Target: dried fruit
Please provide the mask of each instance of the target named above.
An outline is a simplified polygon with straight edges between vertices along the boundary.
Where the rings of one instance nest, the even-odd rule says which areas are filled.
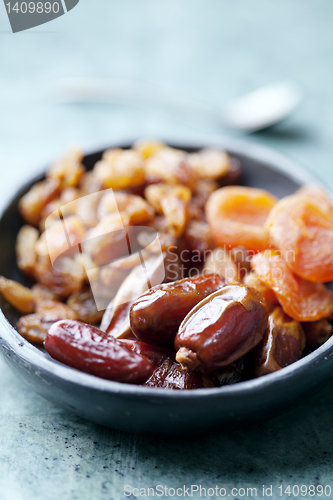
[[[61,220],[59,215],[58,220],[54,222],[55,215],[54,214],[51,225],[48,224],[48,220],[46,220],[46,227],[44,232],[41,237],[41,241],[46,240],[47,246],[43,254],[49,256],[54,266],[55,265],[54,261],[63,254],[77,245],[83,241],[86,233],[85,227],[77,215],[68,216]]]
[[[50,168],[47,173],[47,177],[56,180],[60,182],[62,187],[70,187],[77,186],[79,183],[83,174],[85,173],[85,169],[81,162],[83,158],[83,152],[77,148],[73,148],[67,152],[67,154],[53,165]]]
[[[178,351],[175,358],[181,365],[190,370],[201,368],[207,373],[211,373],[236,361],[256,346],[261,340],[267,327],[268,310],[265,302],[261,295],[254,289],[243,285],[229,285],[208,296],[200,302],[190,311],[181,324],[175,339],[175,347]]]
[[[100,191],[104,188],[101,182],[96,176],[94,171],[87,171],[82,177],[80,181],[80,188],[83,196],[84,195],[91,194]]]
[[[98,205],[97,214],[98,219],[101,220],[106,216],[112,213],[119,211],[121,215],[126,217],[130,224],[137,224],[139,225],[153,220],[154,216],[154,210],[141,196],[120,192],[106,192],[102,197]]]
[[[276,371],[293,363],[301,358],[303,350],[305,346],[305,336],[300,323],[287,316],[280,307],[276,307],[273,312],[269,315],[268,323],[268,327],[262,341],[256,349],[256,365],[255,372],[256,376],[262,376]]]
[[[235,158],[230,158],[230,162],[228,171],[225,176],[221,179],[219,181],[220,186],[224,186],[237,185],[241,180],[243,172],[242,173],[242,168],[241,164],[239,160]]]
[[[39,344],[43,344],[47,334],[48,330],[54,322],[53,321],[49,322],[43,321],[41,317],[37,314],[29,314],[21,317],[17,324],[17,329],[20,334],[29,341]]]
[[[203,210],[208,199],[211,194],[219,188],[219,184],[213,180],[205,179],[199,179],[195,185],[194,191],[190,206],[190,208],[192,204],[198,208]]]
[[[191,188],[194,187],[197,177],[195,173],[189,164],[187,154],[183,151],[173,149],[169,147],[165,147],[156,152],[155,154],[147,159],[144,164],[145,173],[148,183],[157,182],[161,181],[173,185],[182,184]]]
[[[210,252],[209,252],[203,267],[203,273],[205,274],[214,273],[219,275],[227,280],[231,284],[236,284],[241,282],[239,274],[237,267],[230,254],[227,250],[221,248],[217,248]]]
[[[181,236],[183,233],[188,220],[188,207],[191,197],[191,193],[190,189],[184,186],[169,186],[165,184],[157,184],[148,186],[145,190],[145,196],[148,201],[155,209],[158,212],[165,216],[166,226],[171,235],[177,238]]]
[[[31,290],[33,295],[33,297],[35,304],[36,304],[47,301],[57,300],[60,298],[45,286],[38,284],[33,285],[33,286]]]
[[[211,148],[206,148],[208,149],[203,149],[196,153],[189,154],[188,159],[191,166],[197,174],[199,178],[204,179],[210,179],[215,180],[225,176],[228,172],[230,163],[230,157],[225,151]]]
[[[77,319],[85,323],[95,324],[101,321],[103,315],[103,311],[98,311],[97,309],[95,300],[91,290],[83,290],[70,296],[67,301],[67,305],[76,313]]]
[[[133,148],[137,151],[142,155],[144,159],[146,159],[152,156],[159,151],[164,148],[167,147],[164,143],[155,139],[143,139],[134,143]]]
[[[65,304],[61,302],[53,300],[45,301],[36,304],[36,313],[43,321],[50,322],[54,322],[61,319],[70,319],[74,320],[78,319],[78,315],[75,311]]]
[[[122,342],[133,351],[146,357],[151,363],[153,367],[153,372],[147,381],[142,385],[154,387],[183,390],[194,389],[206,387],[213,387],[214,385],[212,381],[207,375],[182,369],[179,364],[174,362],[175,352],[160,346],[152,345],[136,340],[123,340]]]
[[[277,198],[265,190],[246,187],[232,186],[228,186],[215,191],[208,200],[206,206],[206,213],[207,221],[211,229],[212,236],[218,246],[231,248],[241,245],[250,250],[259,251],[269,248],[268,231],[264,225],[269,214],[272,208],[277,202]]]
[[[180,324],[191,309],[206,296],[218,290],[226,285],[226,280],[218,275],[203,275],[190,278],[186,278],[182,280],[167,284],[157,285],[141,296],[133,303],[130,313],[130,325],[133,332],[138,339],[148,343],[161,345],[166,344],[172,344]]]
[[[18,233],[15,247],[18,267],[24,272],[31,275],[33,273],[36,261],[36,250],[35,246],[37,241],[39,237],[39,231],[34,227],[28,225],[24,225]]]
[[[143,383],[150,375],[152,371],[152,366],[147,358],[135,353],[111,336],[106,336],[104,332],[95,327],[77,321],[67,320],[62,320],[54,324],[50,329],[44,342],[45,350],[55,359],[74,368],[91,374],[100,377],[120,382],[137,383]]]
[[[248,286],[250,286],[256,289],[263,297],[266,301],[266,302],[270,302],[276,305],[279,303],[275,294],[274,291],[265,284],[254,271],[252,271],[244,277],[244,284]]]
[[[142,385],[150,387],[157,387],[166,389],[181,390],[189,390],[214,387],[214,384],[210,377],[205,374],[185,370],[177,363],[168,358],[160,364],[153,372],[146,382]]]
[[[0,275],[0,291],[3,296],[10,304],[23,313],[30,313],[34,311],[35,305],[33,295],[30,289],[15,281],[6,278]]]
[[[97,226],[86,232],[86,239],[81,245],[83,251],[90,256],[95,263],[99,265],[103,265],[113,261],[123,255],[128,255],[128,248],[125,229],[128,225],[128,220],[124,220],[118,213],[114,213],[107,216],[100,221]]]
[[[42,216],[42,212],[46,205],[56,198],[59,194],[60,190],[59,189],[60,186],[59,181],[52,179],[46,179],[46,180],[36,183],[21,199],[19,203],[19,210],[25,221],[34,226],[38,226]]]
[[[185,232],[185,239],[189,250],[200,253],[202,255],[214,247],[214,243],[211,236],[210,229],[208,225],[205,221],[199,220],[191,220],[187,226]]]
[[[152,365],[153,369],[156,369],[160,364],[166,360],[174,361],[175,355],[174,351],[170,349],[161,346],[153,345],[143,342],[136,340],[121,340],[127,347],[138,354],[145,356],[149,360]]]
[[[143,159],[140,153],[133,150],[122,150],[117,148],[105,152],[101,161],[97,162],[93,170],[94,174],[104,187],[115,189],[124,189],[141,185],[145,182],[145,176],[143,166]]]
[[[320,346],[330,338],[332,334],[333,328],[332,324],[326,319],[322,319],[312,322],[303,322],[302,327],[304,331],[306,339],[306,344],[310,346]]]
[[[257,275],[267,286],[273,290],[285,313],[297,321],[313,321],[330,316],[333,312],[333,295],[323,283],[313,283],[305,280],[295,275],[287,266],[280,253],[276,251],[268,250],[254,256],[252,260],[251,265]]]
[[[52,265],[50,259],[45,257],[38,259],[36,263],[34,276],[37,282],[51,290],[51,292],[62,298],[66,298],[70,295],[81,290],[84,282],[84,273],[78,273],[73,274],[67,273],[61,273],[55,270]]]
[[[155,278],[159,283],[159,275],[163,261],[157,257],[152,257],[145,261],[145,270],[141,265],[134,268],[127,276],[121,285],[110,305],[108,307],[102,322],[104,330],[109,334],[117,338],[127,338],[131,334],[130,317],[130,312],[131,306],[143,293],[147,291],[151,283],[156,283]]]
[[[333,242],[333,208],[328,199],[324,195],[318,201],[316,192],[310,196],[306,191],[282,199],[273,209],[267,221],[266,226],[269,231],[270,240],[275,247],[281,250],[284,259],[292,271],[303,278],[315,282],[325,282],[333,279],[333,256],[332,252]]]

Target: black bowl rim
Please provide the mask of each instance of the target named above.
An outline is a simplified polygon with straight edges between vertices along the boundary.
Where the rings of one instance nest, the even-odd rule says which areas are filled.
[[[8,350],[25,363],[38,370],[43,370],[65,382],[69,382],[93,390],[134,397],[146,397],[161,400],[174,400],[210,398],[221,398],[231,396],[248,396],[252,392],[259,392],[269,386],[274,390],[274,386],[280,386],[296,376],[326,364],[333,355],[333,336],[314,351],[295,363],[274,373],[228,386],[188,391],[176,391],[169,389],[154,388],[116,382],[100,378],[77,370],[55,361],[21,336],[0,311],[0,324],[1,328],[0,339],[3,350]],[[291,179],[303,184],[308,183],[322,184],[316,177],[289,158],[270,148],[240,139],[226,138],[221,138],[217,140],[210,140],[206,137],[193,140],[185,139],[181,140],[170,137],[162,139],[167,143],[181,149],[211,147],[225,148],[229,153],[236,153],[250,158],[254,161],[268,164],[267,168],[282,172]],[[114,144],[87,152],[85,156],[99,152],[111,147],[129,147],[137,139],[127,138],[115,141]],[[23,186],[14,193],[11,199],[27,189]],[[9,199],[1,212],[1,216],[11,201]],[[41,178],[39,174],[35,179],[31,179],[28,184]]]

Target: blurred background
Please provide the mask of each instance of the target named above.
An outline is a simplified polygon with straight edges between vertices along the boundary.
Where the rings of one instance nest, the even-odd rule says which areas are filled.
[[[185,117],[182,113],[166,112],[152,106],[62,103],[56,90],[59,79],[74,77],[105,77],[138,81],[161,89],[171,95],[185,97],[219,110],[230,99],[261,86],[289,79],[298,84],[304,93],[305,100],[288,119],[271,129],[248,136],[248,140],[263,143],[278,149],[317,174],[333,188],[330,175],[333,158],[333,60],[332,56],[333,36],[332,26],[333,4],[330,0],[318,0],[314,3],[300,0],[281,0],[277,2],[239,0],[235,2],[224,0],[129,0],[100,0],[94,3],[80,0],[79,4],[67,14],[51,22],[24,32],[12,34],[4,5],[0,7],[0,156],[1,196],[6,196],[24,179],[39,171],[71,144],[78,143],[86,150],[112,143],[119,138],[135,138],[145,136],[192,138],[206,136],[213,139],[222,135],[241,135],[204,116]]]

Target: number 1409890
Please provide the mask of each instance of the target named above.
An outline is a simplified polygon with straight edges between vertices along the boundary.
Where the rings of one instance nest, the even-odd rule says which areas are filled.
[[[14,3],[8,2],[6,6],[8,14],[13,13],[31,14],[35,13],[44,14],[42,13],[49,14],[52,12],[55,14],[59,13],[60,7],[59,2],[35,2],[32,1],[28,2],[18,2]]]

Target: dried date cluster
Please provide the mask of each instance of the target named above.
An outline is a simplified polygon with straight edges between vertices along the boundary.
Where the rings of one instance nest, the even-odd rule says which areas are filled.
[[[239,162],[221,150],[211,148],[191,153],[169,147],[160,141],[137,142],[128,150],[117,148],[106,151],[90,172],[82,165],[83,153],[74,149],[49,169],[44,180],[34,185],[20,200],[19,209],[25,223],[17,234],[16,250],[18,267],[36,283],[30,288],[0,276],[0,291],[5,299],[22,314],[17,325],[18,331],[31,342],[43,344],[52,357],[72,367],[110,380],[171,389],[192,389],[225,385],[280,370],[301,358],[305,353],[326,341],[332,333],[333,295],[324,283],[333,279],[333,206],[327,193],[321,187],[307,186],[280,201],[266,190],[237,186],[242,171]],[[124,232],[134,250],[124,255]],[[165,271],[163,284],[159,278],[161,265]],[[105,305],[103,314],[96,303]],[[159,234],[153,242],[152,234]]]

